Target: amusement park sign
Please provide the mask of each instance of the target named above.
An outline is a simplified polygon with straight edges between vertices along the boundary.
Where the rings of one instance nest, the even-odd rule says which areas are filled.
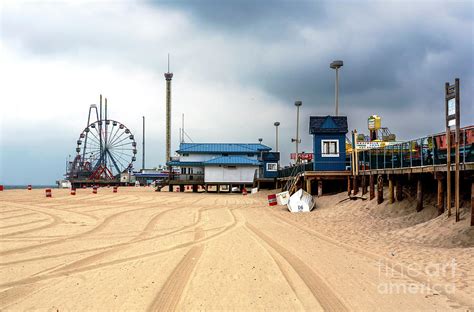
[[[364,150],[381,148],[393,145],[400,143],[401,142],[390,142],[370,141],[358,141],[356,144],[356,149],[360,150]]]

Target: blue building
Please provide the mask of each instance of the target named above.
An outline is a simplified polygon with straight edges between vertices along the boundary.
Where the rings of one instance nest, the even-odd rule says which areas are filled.
[[[313,135],[314,171],[345,171],[348,164],[346,161],[346,149],[345,138],[348,131],[347,116],[331,116],[310,116],[309,132]]]
[[[278,173],[278,169],[279,153],[271,153],[271,148],[265,145],[257,143],[181,143],[177,152],[179,156],[174,158],[167,164],[175,167],[179,167],[180,174],[170,183],[179,184],[244,185],[253,183],[255,179],[276,177]]]

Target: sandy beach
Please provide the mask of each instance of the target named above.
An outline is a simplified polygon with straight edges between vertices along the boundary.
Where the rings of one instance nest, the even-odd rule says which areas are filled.
[[[95,196],[90,189],[78,189],[76,197],[69,195],[69,190],[53,190],[53,198],[45,198],[43,189],[31,190],[13,190],[0,192],[0,309],[4,311],[35,310],[59,311],[110,310],[177,310],[362,311],[472,311],[474,306],[474,230],[469,227],[466,219],[467,209],[462,210],[463,220],[456,224],[444,215],[437,217],[434,205],[428,202],[422,212],[416,213],[411,198],[392,205],[376,205],[375,201],[342,201],[347,194],[328,195],[316,199],[317,207],[311,213],[290,214],[284,206],[268,207],[265,191],[254,195],[155,192],[150,188],[120,188],[116,195],[111,188],[101,188]]]

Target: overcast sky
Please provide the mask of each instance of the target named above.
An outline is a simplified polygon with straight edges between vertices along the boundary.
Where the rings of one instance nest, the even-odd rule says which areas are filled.
[[[302,144],[300,150],[311,151],[311,138],[308,133],[309,116],[334,114],[334,72],[328,64],[337,58],[345,61],[340,73],[340,114],[348,115],[349,128],[367,133],[367,117],[372,114],[382,115],[382,123],[403,140],[444,131],[444,82],[461,78],[462,125],[474,125],[473,32],[474,13],[473,1],[236,1],[201,0],[189,1],[22,1],[1,1],[0,8],[0,128],[0,184],[52,184],[64,174],[66,157],[75,154],[76,140],[86,124],[89,104],[98,103],[100,92],[109,99],[109,116],[129,126],[141,146],[141,117],[147,118],[147,168],[163,164],[165,156],[165,79],[167,53],[171,53],[171,70],[173,74],[173,150],[177,149],[181,114],[185,113],[186,131],[195,142],[256,142],[260,136],[265,144],[275,147],[274,121],[280,121],[280,147],[284,164],[289,163],[289,154],[295,149],[289,140],[295,136],[296,116],[294,100],[302,100],[301,121]],[[134,167],[141,168],[140,150]]]

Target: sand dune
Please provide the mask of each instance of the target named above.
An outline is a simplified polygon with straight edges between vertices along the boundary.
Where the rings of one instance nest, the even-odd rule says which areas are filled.
[[[291,214],[283,207],[267,207],[265,191],[256,195],[224,194],[158,193],[148,188],[120,188],[116,195],[111,189],[102,188],[96,196],[87,189],[78,191],[76,196],[70,196],[67,190],[53,190],[53,198],[45,198],[43,190],[16,190],[0,192],[0,309],[5,310],[209,310],[299,310],[364,311],[465,310],[473,308],[474,282],[472,263],[474,248],[474,236],[466,221],[456,224],[445,216],[436,217],[434,206],[428,204],[423,212],[416,213],[410,200],[377,206],[374,201],[339,201],[345,198],[344,194],[326,196],[317,199],[317,209],[307,214]],[[438,264],[445,268],[434,274]]]

